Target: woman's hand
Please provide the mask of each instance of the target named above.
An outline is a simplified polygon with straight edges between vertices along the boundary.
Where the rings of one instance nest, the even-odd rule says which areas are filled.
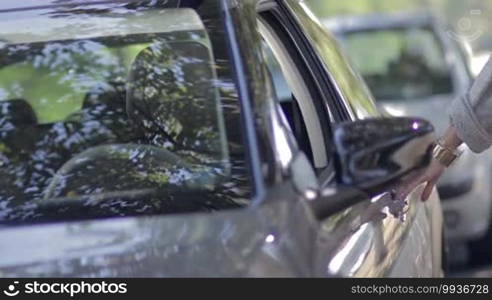
[[[431,194],[433,189],[442,175],[446,168],[446,167],[436,160],[432,159],[431,163],[425,170],[414,177],[404,184],[401,188],[396,191],[396,197],[401,200],[403,200],[415,189],[421,184],[426,183],[425,187],[421,195],[421,201],[427,201]]]
[[[421,198],[422,201],[427,201],[431,194],[433,189],[444,172],[447,167],[441,163],[433,158],[430,164],[424,172],[409,180],[397,194],[400,199],[405,199],[408,195],[411,192],[418,186],[423,183],[427,183],[422,193]],[[452,149],[457,149],[462,143],[461,139],[458,137],[456,129],[453,126],[449,126],[445,134],[441,140],[445,147]]]
[[[433,159],[430,165],[424,173],[421,178],[421,183],[425,182],[427,183],[422,193],[421,198],[422,201],[427,201],[429,198],[431,194],[433,189],[442,175],[446,168],[446,167],[439,162]]]

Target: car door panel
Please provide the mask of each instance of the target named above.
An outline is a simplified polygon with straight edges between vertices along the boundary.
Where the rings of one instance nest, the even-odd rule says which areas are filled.
[[[430,235],[430,226],[427,215],[427,208],[418,199],[418,192],[409,196],[410,205],[401,208],[401,212],[406,211],[403,222],[400,216],[393,216],[390,210],[392,199],[390,193],[385,193],[365,202],[356,205],[323,221],[321,225],[316,247],[318,251],[315,262],[317,276],[368,277],[400,277],[433,276],[432,253],[431,242],[426,242]]]
[[[0,276],[5,277],[306,277],[311,275],[310,262],[316,225],[303,202],[288,198],[295,193],[290,185],[280,185],[267,196],[271,201],[253,209],[241,209],[218,212],[212,215],[204,213],[163,216],[98,220],[7,228],[2,228],[2,241],[8,241],[8,246],[0,247]],[[295,218],[299,222],[293,223],[289,221]]]

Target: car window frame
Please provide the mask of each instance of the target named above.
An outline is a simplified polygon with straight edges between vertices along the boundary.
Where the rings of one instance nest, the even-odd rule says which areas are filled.
[[[263,38],[265,42],[272,52],[275,58],[280,65],[285,80],[295,98],[299,106],[307,132],[313,158],[314,168],[323,168],[328,165],[328,153],[325,142],[321,123],[319,113],[316,108],[307,84],[303,79],[303,70],[299,67],[296,59],[292,57],[279,36],[275,33],[273,28],[260,17],[258,22],[260,34]]]
[[[299,27],[286,7],[283,7],[283,2],[271,0],[261,2],[258,6],[258,17],[262,19],[275,30],[279,30],[284,36],[282,43],[288,43],[290,47],[285,46],[291,55],[297,56],[303,67],[304,81],[308,86],[311,96],[311,100],[316,107],[316,111],[323,130],[323,136],[325,147],[328,157],[327,165],[317,169],[312,166],[316,172],[320,186],[323,187],[329,186],[334,184],[336,170],[334,156],[334,149],[332,133],[332,125],[348,120],[347,112],[336,106],[334,102],[339,102],[340,99],[333,86],[327,86],[322,79],[315,75],[325,71],[321,63],[315,59],[316,55],[314,48],[311,46]],[[279,35],[277,31],[275,35]]]
[[[339,112],[342,116],[340,122],[379,117],[383,115],[378,111],[375,100],[366,84],[350,62],[350,60],[343,52],[343,48],[340,46],[335,37],[317,18],[315,14],[310,9],[308,4],[302,1],[289,0],[283,1],[276,0],[290,18],[293,25],[299,31],[299,35],[303,41],[311,50],[309,54],[313,64],[318,67],[321,87],[333,94],[333,97],[337,99],[336,103],[326,103],[340,109]],[[355,88],[352,83],[356,83]]]

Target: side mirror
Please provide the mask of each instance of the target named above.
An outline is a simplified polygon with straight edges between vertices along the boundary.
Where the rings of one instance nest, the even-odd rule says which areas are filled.
[[[323,191],[321,197],[311,203],[315,214],[318,218],[322,219],[362,201],[366,200],[371,196],[383,192],[385,188],[404,178],[408,174],[428,166],[431,160],[431,154],[434,138],[433,134],[434,130],[433,126],[425,120],[414,118],[379,118],[343,123],[335,127],[333,132],[334,138],[337,173],[337,180],[340,184],[335,193],[328,191]]]
[[[338,172],[338,182],[345,185],[356,186],[365,191],[376,190],[383,185],[391,184],[395,180],[411,172],[429,165],[431,158],[432,145],[434,140],[433,134],[434,128],[429,122],[421,119],[404,117],[402,118],[390,118],[372,119],[343,123],[336,127],[334,131],[334,139]]]

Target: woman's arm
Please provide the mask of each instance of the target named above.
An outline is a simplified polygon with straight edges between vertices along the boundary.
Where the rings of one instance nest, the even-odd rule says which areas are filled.
[[[479,153],[484,151],[492,145],[492,57],[476,79],[468,93],[454,100],[450,113],[450,122],[455,131],[448,134],[451,139],[457,138],[465,143],[474,152]],[[457,142],[457,140],[453,140],[450,142]]]
[[[442,144],[444,146],[451,149],[457,149],[463,142],[458,136],[458,134],[456,128],[452,125],[450,126],[449,126],[444,135],[441,139],[440,141]]]

